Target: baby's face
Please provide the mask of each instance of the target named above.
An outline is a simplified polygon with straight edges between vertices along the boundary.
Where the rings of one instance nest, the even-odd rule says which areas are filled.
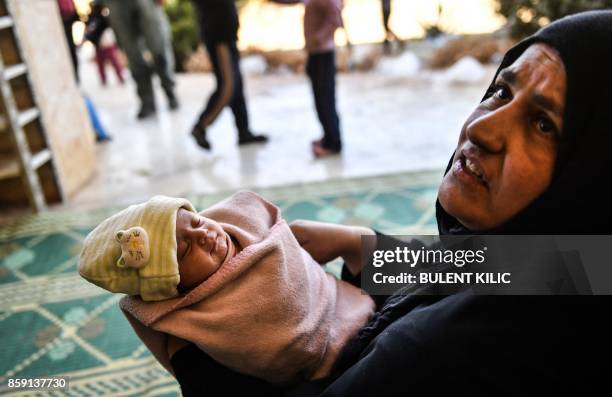
[[[176,224],[177,258],[179,266],[180,280],[179,288],[190,289],[198,285],[214,273],[223,262],[228,254],[231,240],[218,223],[208,218],[182,208],[178,210]]]

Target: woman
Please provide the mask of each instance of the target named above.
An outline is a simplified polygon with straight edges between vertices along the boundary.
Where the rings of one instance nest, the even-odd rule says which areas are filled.
[[[485,97],[465,124],[439,190],[437,216],[440,234],[608,234],[612,211],[610,204],[612,159],[608,152],[612,144],[612,52],[612,11],[584,13],[557,21],[516,46],[507,53]],[[393,295],[384,301],[373,319],[346,348],[333,376],[328,379],[282,391],[285,395],[354,396],[459,393],[495,395],[584,393],[604,385],[603,366],[596,364],[610,357],[610,328],[601,321],[609,310],[609,301],[601,297],[490,297],[460,293],[448,296]],[[184,348],[173,356],[177,378],[186,392],[193,395],[238,394],[251,390],[265,396],[281,392],[217,365],[196,349]],[[319,224],[298,221],[293,228],[298,239],[318,261],[328,260],[325,243],[331,237],[344,240],[348,250],[357,250],[361,242],[348,227],[332,226],[322,229]],[[389,237],[378,234],[378,245],[388,242]],[[343,269],[344,277],[350,280],[349,270]]]

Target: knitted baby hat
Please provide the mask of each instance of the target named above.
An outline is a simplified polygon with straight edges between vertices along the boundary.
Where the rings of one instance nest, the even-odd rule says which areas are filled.
[[[90,282],[109,291],[141,296],[144,301],[158,301],[178,296],[177,286],[180,280],[176,252],[177,248],[176,237],[176,218],[179,207],[194,212],[196,211],[190,202],[184,199],[161,196],[155,196],[147,202],[129,207],[105,220],[86,237],[79,261],[78,269],[81,276]]]

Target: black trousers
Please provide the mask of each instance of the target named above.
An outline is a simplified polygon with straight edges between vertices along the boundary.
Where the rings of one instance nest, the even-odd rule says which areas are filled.
[[[215,120],[223,107],[229,106],[233,112],[236,126],[239,132],[245,132],[249,130],[248,114],[245,100],[243,92],[243,84],[242,77],[239,65],[240,59],[240,55],[235,43],[215,42],[206,40],[205,43],[211,62],[216,79],[217,85],[215,90],[209,98],[206,105],[199,118],[199,121],[208,120],[207,124],[211,124]],[[222,64],[219,59],[218,48],[220,44],[228,47],[230,55],[230,61],[229,65]],[[229,99],[223,96],[223,92],[226,84],[232,84],[232,89]],[[227,80],[231,78],[231,82]]]
[[[322,144],[323,148],[340,151],[342,147],[340,129],[340,122],[336,107],[336,77],[335,54],[333,50],[326,52],[313,54],[309,54],[306,67],[306,71],[311,81],[316,109],[319,120],[323,128],[324,133]]]

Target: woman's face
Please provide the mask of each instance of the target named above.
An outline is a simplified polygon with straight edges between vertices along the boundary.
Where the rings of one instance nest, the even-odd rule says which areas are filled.
[[[563,127],[566,84],[565,68],[556,50],[543,44],[534,44],[529,47],[515,62],[500,72],[495,83],[495,87],[471,115],[463,126],[451,168],[444,178],[439,190],[438,198],[442,207],[468,229],[475,231],[491,229],[500,226],[517,214],[546,190],[552,178],[556,157],[558,140]]]
[[[179,268],[181,289],[190,289],[198,285],[212,275],[218,269],[225,259],[229,251],[231,240],[218,223],[211,219],[181,208],[177,213],[176,227],[177,257]]]

